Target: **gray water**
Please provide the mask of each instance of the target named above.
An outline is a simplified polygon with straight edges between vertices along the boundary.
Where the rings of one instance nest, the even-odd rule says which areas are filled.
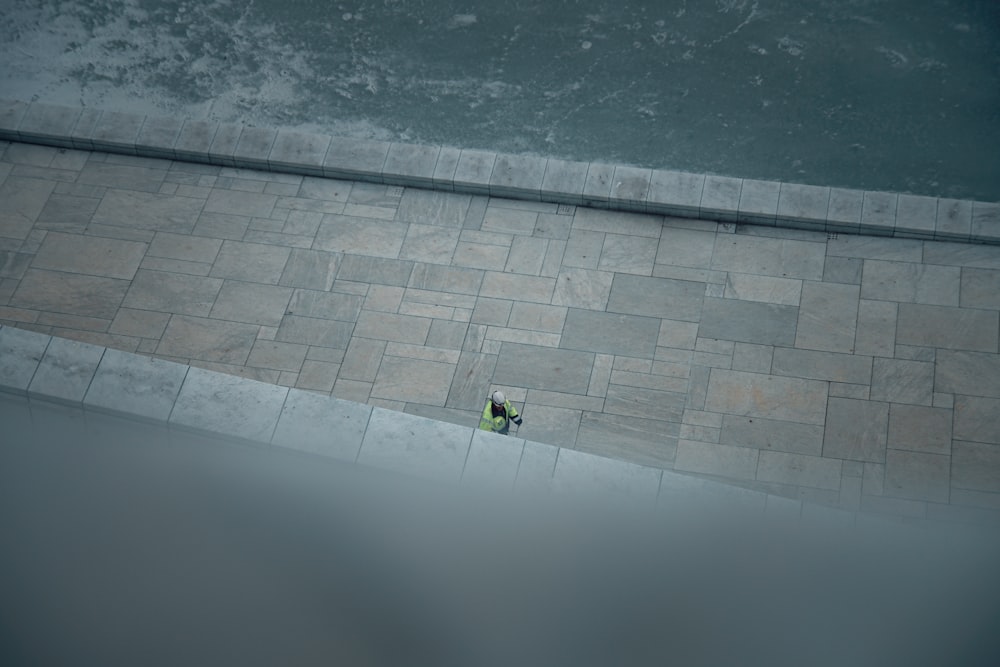
[[[671,0],[645,3],[607,0],[458,2],[454,0],[369,1],[265,0],[168,1],[164,0],[0,0],[0,96],[294,127],[349,135],[681,169],[746,177],[1000,201],[1000,3],[995,0]]]

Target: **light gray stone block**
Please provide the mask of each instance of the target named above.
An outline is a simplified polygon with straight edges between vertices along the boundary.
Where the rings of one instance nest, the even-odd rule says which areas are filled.
[[[392,185],[413,186],[425,186],[432,185],[434,180],[434,173],[440,152],[440,148],[436,146],[411,144],[393,142],[390,146],[381,171],[382,175],[382,182]]]
[[[577,435],[582,411],[578,409],[569,409],[536,404],[531,404],[530,409],[530,418],[525,419],[524,424],[515,428],[516,435],[527,440],[542,441],[561,447],[572,447]]]
[[[461,154],[461,149],[450,147],[441,147],[434,169],[432,177],[432,184],[435,189],[454,191],[454,180]]]
[[[524,440],[475,429],[472,435],[471,445],[462,475],[462,484],[479,489],[511,491],[513,489],[524,446]]]
[[[267,170],[269,165],[268,158],[277,135],[276,131],[268,128],[244,126],[232,154],[234,165],[239,168]]]
[[[25,395],[29,386],[50,341],[50,336],[4,325],[0,330],[0,390]]]
[[[108,320],[113,319],[129,285],[128,281],[115,279],[36,269],[28,269],[9,302],[11,306]]]
[[[850,235],[827,240],[827,254],[831,256],[922,263],[923,259],[925,241],[906,239],[893,239],[870,236]],[[927,261],[932,264],[946,264],[951,263],[946,261]],[[929,249],[942,244],[928,244]]]
[[[541,187],[548,161],[544,158],[516,155],[498,154],[490,179],[489,191],[492,196],[539,200]]]
[[[871,301],[863,299],[859,302],[857,329],[855,339],[854,353],[858,355],[881,356],[890,358],[894,356],[897,315],[897,304],[883,301]]]
[[[893,193],[865,191],[859,229],[860,233],[878,236],[893,236],[896,218],[898,194]]]
[[[773,181],[765,181],[745,179],[741,190],[737,220],[743,223],[773,226],[776,221],[781,183]]]
[[[594,353],[513,343],[503,343],[498,359],[496,370],[493,380],[498,385],[537,389],[583,395],[587,393],[594,361]]]
[[[718,234],[715,240],[714,253],[711,260],[711,269],[786,278],[794,278],[812,280],[822,280],[826,244],[806,241],[737,235]]]
[[[383,168],[390,146],[389,142],[348,138],[335,136],[331,140],[323,165],[323,172],[326,177],[352,179],[373,182],[381,182]]]
[[[646,203],[652,171],[648,169],[622,166],[616,166],[614,171],[609,199],[610,206],[614,208],[642,212],[646,211]]]
[[[824,426],[817,424],[807,424],[762,418],[731,415],[723,415],[720,443],[737,446],[818,456],[822,453]]]
[[[990,269],[962,268],[961,277],[961,289],[960,306],[967,308],[976,308],[992,310],[1000,310],[1000,270]]]
[[[674,470],[683,471],[741,479],[754,479],[759,453],[756,449],[681,440],[678,444]]]
[[[972,202],[967,200],[946,199],[942,198],[938,203],[934,235],[934,239],[943,240],[968,241],[971,234],[972,212]]]
[[[735,222],[738,216],[739,204],[743,183],[742,179],[720,176],[708,175],[705,180],[703,192],[699,208],[699,218],[729,222]]]
[[[859,286],[806,282],[803,286],[795,338],[795,347],[817,350],[848,353],[853,352],[856,332],[859,297]]]
[[[838,188],[831,188],[828,208],[826,216],[826,230],[832,232],[838,232],[859,233],[864,199],[864,191]]]
[[[867,385],[872,382],[872,357],[788,348],[775,348],[771,370],[772,374],[845,383]]]
[[[593,162],[589,166],[583,190],[584,204],[606,209],[609,203],[614,176],[614,165]]]
[[[657,468],[671,467],[675,457],[679,425],[673,422],[600,412],[585,412],[582,415],[575,445],[576,450]]]
[[[43,143],[48,145],[72,148],[71,134],[82,112],[82,108],[53,105],[33,102],[17,128],[17,132],[21,141]]]
[[[649,212],[684,217],[697,217],[705,185],[705,175],[665,170],[653,170],[650,177],[650,185],[647,197],[646,207]]]
[[[935,230],[938,208],[938,199],[930,197],[901,194],[898,197],[896,220],[893,235],[899,237],[927,239],[935,238]]]
[[[915,405],[931,406],[933,402],[934,364],[930,362],[925,362],[896,359],[875,358],[873,367],[870,398],[876,400]]]
[[[210,163],[209,152],[219,126],[218,122],[194,120],[187,119],[184,123],[174,144],[174,153],[178,160],[200,163]]]
[[[472,429],[374,407],[358,458],[360,464],[387,470],[439,480],[459,482],[471,442]]]
[[[614,274],[602,271],[594,271],[577,268],[564,268],[557,277],[552,300],[553,305],[600,310],[604,310],[607,305],[612,285]]]
[[[289,389],[225,374],[208,371],[198,368],[191,368],[184,381],[169,420],[171,425],[206,431],[226,436],[265,444],[270,443],[280,416]]]
[[[680,423],[682,419],[685,406],[686,397],[685,393],[614,384],[610,384],[605,399],[604,412],[611,414],[643,418],[654,416],[665,421]]]
[[[29,394],[48,399],[80,403],[84,398],[104,353],[106,348],[81,342],[59,338],[52,338],[28,388]]]
[[[166,159],[173,159],[176,154],[174,148],[175,144],[179,138],[184,122],[181,118],[175,117],[146,116],[143,124],[136,138],[136,150],[138,154],[149,157],[154,157]]]
[[[898,344],[926,347],[932,347],[996,353],[998,346],[998,312],[963,308],[903,303],[899,305],[896,340]]]
[[[699,336],[717,339],[769,345],[794,345],[796,338],[796,322],[799,316],[799,309],[794,306],[705,297],[699,329]]]
[[[187,366],[139,355],[108,349],[104,354],[83,400],[85,406],[150,420],[166,421],[170,415],[184,380],[189,371]]]
[[[454,177],[454,187],[455,191],[489,195],[489,186],[497,156],[493,152],[463,149],[461,153]]]
[[[572,205],[580,205],[584,203],[583,192],[590,163],[561,160],[549,158],[546,164],[545,172],[540,189],[540,195],[543,200]]]
[[[749,417],[758,417],[820,425],[825,423],[828,386],[826,382],[794,378],[781,377],[720,369],[712,369],[709,381],[705,409],[709,411]]]
[[[568,449],[564,449],[560,451],[553,475],[553,491],[562,494],[582,495],[599,498],[608,497],[615,499],[627,498],[646,506],[652,506],[655,502],[658,494],[661,471],[639,465],[618,461]]]
[[[12,141],[20,141],[20,136],[18,132],[18,128],[22,122],[29,108],[29,104],[21,101],[4,99],[0,101],[0,139]]]
[[[208,316],[223,281],[218,279],[155,271],[139,270],[131,284],[122,305],[128,308],[194,315]]]
[[[994,353],[980,353],[939,349],[936,356],[935,391],[955,394],[984,396],[1000,398],[1000,356]]]
[[[235,123],[219,123],[208,152],[208,161],[213,164],[235,167],[234,154],[244,125]]]
[[[823,489],[840,490],[842,462],[839,460],[801,454],[775,451],[761,451],[755,478],[760,481]]]
[[[951,485],[953,489],[963,489],[990,492],[995,493],[1000,492],[1000,448],[993,444],[967,442],[956,440],[953,444],[951,470]]]
[[[278,131],[267,158],[268,167],[273,170],[279,170],[315,176],[323,176],[323,163],[332,139],[327,135],[293,131],[283,129]]]
[[[934,454],[889,449],[887,453],[885,481],[885,495],[893,497],[942,503],[947,503],[949,499],[950,473],[951,457]]]
[[[286,447],[352,462],[357,459],[372,410],[370,406],[320,395],[312,392],[290,389],[285,400],[271,443],[276,446]]]
[[[823,449],[823,457],[880,463],[884,463],[887,440],[887,431],[889,403],[830,397],[828,406]]]
[[[95,125],[91,138],[94,150],[132,154],[136,154],[136,144],[139,132],[145,120],[145,116],[128,112],[105,110],[100,119]]]
[[[958,440],[979,442],[1000,445],[1000,399],[975,396],[957,396],[955,400],[954,415],[954,438]]]
[[[519,491],[540,492],[548,492],[552,484],[552,480],[558,456],[562,450],[553,446],[526,440],[518,469],[515,485]]]
[[[696,322],[701,320],[704,283],[689,281],[620,274],[616,274],[613,281],[607,308],[609,312],[663,318],[675,320]]]
[[[798,306],[800,298],[802,284],[800,280],[743,274],[731,272],[726,277],[724,297],[730,299],[759,302],[791,306]]]
[[[948,306],[959,306],[960,269],[956,267],[900,262],[890,262],[878,260],[865,260],[861,287],[861,297],[865,299],[874,299],[887,301],[908,302]]]
[[[949,409],[893,404],[890,408],[888,443],[889,449],[898,449],[936,454],[948,455],[951,451],[953,411]]]
[[[96,127],[102,116],[102,111],[91,107],[87,107],[82,110],[77,122],[72,131],[71,137],[72,143],[74,148],[85,150],[93,150],[95,147],[93,141],[93,135]]]
[[[36,269],[46,269],[128,280],[133,279],[146,250],[147,244],[106,238],[59,233],[49,231],[39,249],[32,264]]]
[[[560,343],[561,348],[650,359],[654,356],[661,322],[655,318],[602,312],[573,308],[568,311]]]
[[[972,220],[970,240],[981,243],[1000,244],[1000,204],[996,203],[974,201],[972,208]]]
[[[783,226],[787,225],[802,229],[825,230],[830,209],[831,188],[808,185],[785,183],[781,183],[776,214],[776,224]]]
[[[247,361],[260,326],[196,317],[173,315],[156,350],[157,354],[166,356],[237,365],[244,365]],[[323,321],[333,329],[333,323]]]

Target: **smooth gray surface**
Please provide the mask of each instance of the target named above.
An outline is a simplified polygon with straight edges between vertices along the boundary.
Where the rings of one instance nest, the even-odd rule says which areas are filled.
[[[52,338],[48,345],[28,388],[28,394],[36,394],[51,399],[59,399],[75,403],[82,402],[105,352],[105,348],[81,342],[57,338]]]
[[[49,338],[35,335],[30,332],[7,326],[0,329],[0,380],[5,390],[20,393],[26,392],[49,343]]]
[[[212,432],[221,435],[266,443],[271,440],[289,389],[196,368],[191,368],[184,380],[169,420],[174,425]]]
[[[104,354],[83,401],[83,405],[154,420],[165,421],[170,416],[182,384],[189,371],[187,366],[148,357],[131,354],[109,348]]]
[[[359,463],[373,467],[442,480],[457,482],[460,478],[471,442],[471,429],[375,407],[372,412],[358,459]]]
[[[356,460],[372,410],[369,406],[296,389],[289,389],[271,441],[273,445],[287,447],[352,462]]]

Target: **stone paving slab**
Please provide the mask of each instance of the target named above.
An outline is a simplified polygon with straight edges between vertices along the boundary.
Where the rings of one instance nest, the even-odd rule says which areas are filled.
[[[922,516],[943,516],[948,506],[998,508],[997,493],[965,473],[941,476],[957,456],[986,462],[976,444],[993,445],[989,423],[997,378],[1000,256],[992,246],[908,238],[829,235],[816,231],[667,217],[649,212],[656,172],[652,173],[642,213],[291,174],[14,143],[1,145],[0,187],[9,197],[0,208],[0,324],[264,382],[281,389],[299,388],[472,428],[491,388],[502,388],[526,414],[523,437],[664,470],[685,466],[762,491],[846,508]],[[753,183],[739,195],[744,204],[768,212],[773,191]],[[825,477],[796,470],[833,470],[842,461],[839,487]],[[80,377],[66,377],[67,394],[79,391],[90,367],[80,366]],[[727,447],[758,450],[755,466],[725,464],[749,457]],[[917,215],[928,203],[896,198]],[[783,452],[808,458],[762,457],[764,452]],[[891,455],[890,450],[942,457]]]

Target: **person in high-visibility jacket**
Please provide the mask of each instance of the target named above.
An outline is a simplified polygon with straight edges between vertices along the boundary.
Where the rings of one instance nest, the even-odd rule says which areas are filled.
[[[519,426],[522,421],[513,405],[509,402],[501,391],[495,391],[488,400],[483,411],[479,427],[480,429],[506,435],[509,429],[509,423],[512,421]]]

